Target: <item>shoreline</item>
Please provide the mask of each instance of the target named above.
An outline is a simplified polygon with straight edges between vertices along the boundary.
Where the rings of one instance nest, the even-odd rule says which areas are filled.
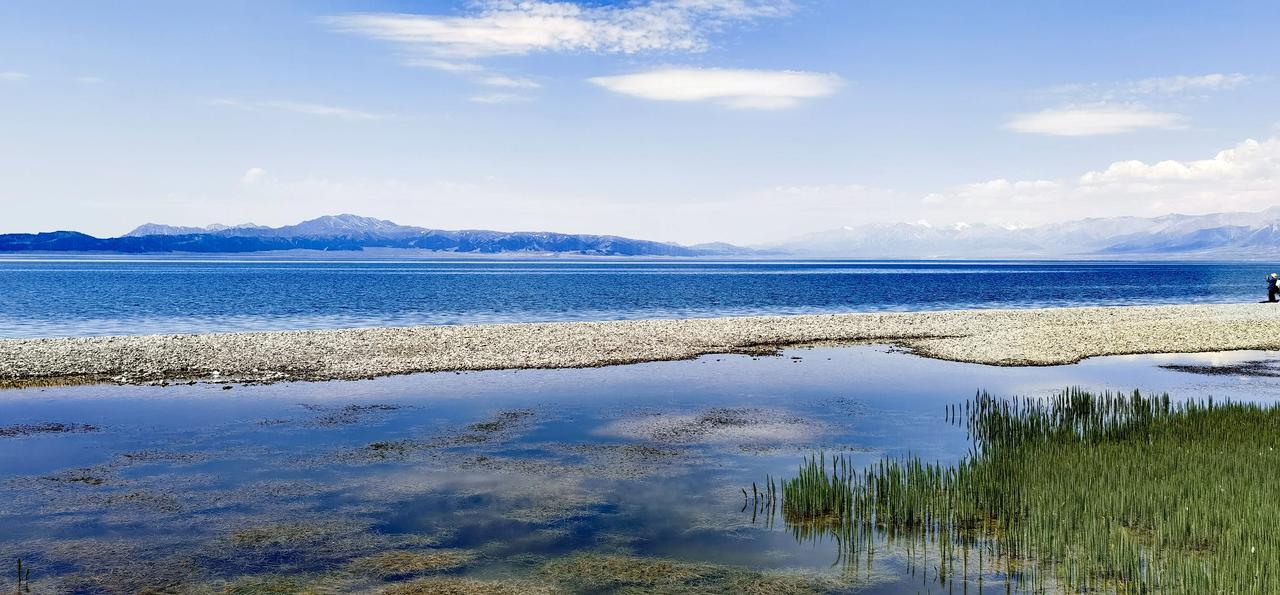
[[[623,321],[465,325],[233,333],[0,340],[0,388],[106,383],[143,385],[182,382],[249,383],[296,381],[353,380],[412,373],[514,369],[577,368],[687,359],[715,353],[769,353],[781,348],[809,344],[891,344],[927,358],[1000,366],[1039,366],[1069,364],[1094,356],[1280,349],[1280,308],[1272,304],[1087,307],[1006,310],[968,310]]]

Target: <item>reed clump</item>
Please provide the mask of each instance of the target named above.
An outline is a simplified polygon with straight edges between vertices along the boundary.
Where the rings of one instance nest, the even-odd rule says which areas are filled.
[[[892,539],[906,546],[908,557],[941,583],[994,573],[1024,591],[1210,592],[1225,593],[1280,592],[1280,414],[1279,406],[1245,403],[1173,402],[1166,396],[1098,394],[1071,388],[1047,399],[1001,400],[980,392],[974,400],[947,408],[946,418],[969,429],[972,449],[957,465],[941,465],[910,457],[885,459],[867,468],[855,468],[845,456],[807,458],[794,478],[779,481],[783,520],[798,539],[837,538],[845,562],[869,558],[876,544]]]

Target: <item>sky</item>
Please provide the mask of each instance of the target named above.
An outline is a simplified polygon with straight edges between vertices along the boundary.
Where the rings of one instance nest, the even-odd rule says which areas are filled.
[[[553,1],[548,0],[404,1],[379,2],[220,0],[216,2],[9,0],[0,4],[0,233],[71,229],[102,236],[120,235],[142,223],[284,225],[327,214],[352,213],[432,228],[614,234],[662,241],[764,244],[836,227],[893,222],[1026,226],[1089,217],[1262,210],[1280,199],[1280,2],[715,0]]]

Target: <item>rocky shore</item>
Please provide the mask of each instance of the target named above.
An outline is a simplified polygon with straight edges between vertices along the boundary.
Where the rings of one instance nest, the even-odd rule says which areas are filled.
[[[226,382],[357,379],[418,372],[583,367],[690,358],[709,353],[755,352],[787,346],[820,343],[886,343],[900,346],[925,357],[1003,366],[1068,364],[1091,356],[1146,353],[1176,353],[1280,348],[1280,306],[1268,304],[1215,305],[988,310],[694,319],[349,329],[345,330],[0,340],[0,387],[108,382],[139,384],[187,381]]]

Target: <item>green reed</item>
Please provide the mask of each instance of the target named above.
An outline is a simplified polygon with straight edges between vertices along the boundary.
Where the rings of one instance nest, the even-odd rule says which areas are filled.
[[[15,575],[16,581],[15,594],[31,593],[30,582],[30,569],[28,564],[25,568],[23,562],[20,557],[16,562],[16,571]]]
[[[889,539],[905,547],[911,564],[943,583],[985,573],[1001,574],[1021,591],[1207,592],[1228,593],[1280,592],[1280,406],[1205,402],[1172,403],[1167,396],[1095,394],[1072,388],[1048,399],[1000,400],[983,393],[962,405],[947,407],[946,418],[967,428],[974,446],[957,465],[930,464],[914,456],[884,459],[866,468],[856,468],[848,457],[818,455],[806,458],[795,477],[779,481],[782,518],[797,539],[836,538],[844,562],[870,564],[875,545]]]

